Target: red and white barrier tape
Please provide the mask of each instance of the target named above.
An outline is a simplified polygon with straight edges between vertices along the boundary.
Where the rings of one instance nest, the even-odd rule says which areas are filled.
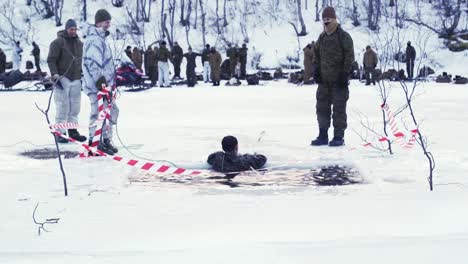
[[[107,158],[124,163],[132,167],[138,168],[145,171],[150,171],[158,173],[195,176],[196,175],[201,175],[203,171],[195,170],[190,170],[182,168],[173,167],[165,165],[158,165],[155,163],[137,161],[139,160],[130,159],[115,155],[109,155],[99,150],[95,147],[79,142],[74,139],[60,133],[60,132],[52,130],[52,132],[56,135],[66,139],[82,147],[87,151],[91,151],[100,155]]]
[[[406,143],[404,140],[405,135],[399,129],[393,112],[390,108],[388,104],[384,103],[381,107],[385,113],[389,121],[390,126],[392,134],[396,138],[395,141],[402,147],[406,149],[410,149],[415,146],[416,140],[416,134],[418,133],[418,129],[417,128],[410,131],[411,135],[409,140]]]

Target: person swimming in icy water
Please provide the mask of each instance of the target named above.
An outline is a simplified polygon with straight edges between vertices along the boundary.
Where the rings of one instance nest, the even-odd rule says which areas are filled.
[[[207,160],[208,164],[210,164],[215,171],[224,173],[228,175],[233,177],[240,172],[249,170],[254,169],[256,170],[261,168],[266,164],[267,159],[264,155],[256,154],[248,154],[238,155],[238,143],[237,139],[233,136],[225,136],[222,140],[222,147],[223,151],[220,151],[210,154]]]

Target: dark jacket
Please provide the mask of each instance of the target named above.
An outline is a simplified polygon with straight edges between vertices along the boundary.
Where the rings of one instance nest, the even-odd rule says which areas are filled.
[[[173,63],[181,64],[183,57],[183,52],[182,48],[178,45],[175,45],[172,50],[171,55]]]
[[[167,48],[166,46],[161,46],[157,54],[157,60],[163,62],[168,62],[168,61],[170,58],[171,54]]]
[[[416,57],[416,51],[413,46],[409,45],[408,47],[407,45],[406,52],[406,59],[408,60],[412,60],[414,61]]]
[[[193,52],[191,53],[185,53],[183,56],[185,57],[187,61],[187,66],[186,64],[187,70],[194,70],[196,67],[196,58],[197,56],[201,56],[201,54]]]
[[[246,171],[252,169],[259,169],[265,165],[267,158],[263,155],[256,154],[252,155],[250,154],[239,155],[235,153],[218,151],[220,152],[211,153],[206,161],[212,166],[215,171],[226,173]]]
[[[69,37],[69,36],[65,30],[57,32],[57,38],[50,44],[49,53],[47,58],[47,62],[50,70],[51,75],[56,75],[54,74],[63,75],[72,81],[77,80],[81,79],[82,67],[83,44],[78,37],[74,38]]]
[[[202,64],[206,63],[204,62],[209,62],[209,60],[210,50],[206,48],[205,48],[202,53]]]
[[[351,74],[352,70],[352,65],[355,60],[353,42],[351,36],[338,25],[336,31],[330,34],[323,32],[320,36],[314,47],[314,62],[316,69],[318,69],[324,82],[336,82],[341,74]]]
[[[33,48],[32,53],[33,57],[38,58],[39,58],[40,54],[40,47],[39,49],[38,45],[33,45]]]
[[[248,48],[246,48],[242,47],[241,49],[240,47],[238,54],[239,58],[239,62],[242,64],[246,64],[247,62],[247,56]]]
[[[157,64],[156,53],[152,48],[148,48],[145,52],[144,57],[144,64],[146,69],[148,69],[151,67],[157,67]]]
[[[0,73],[4,73],[6,69],[6,56],[4,52],[2,50],[0,53]]]

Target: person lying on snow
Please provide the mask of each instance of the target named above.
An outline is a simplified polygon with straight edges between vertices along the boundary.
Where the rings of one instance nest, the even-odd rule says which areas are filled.
[[[210,164],[214,170],[220,172],[225,173],[229,176],[234,176],[238,174],[238,172],[245,171],[252,169],[259,169],[263,167],[268,159],[264,155],[256,154],[248,154],[238,155],[238,143],[237,139],[233,136],[227,136],[222,139],[222,147],[223,151],[220,151],[210,154],[207,160],[208,164]]]

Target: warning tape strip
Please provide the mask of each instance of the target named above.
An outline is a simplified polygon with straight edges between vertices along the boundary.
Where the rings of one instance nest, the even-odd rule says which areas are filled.
[[[204,172],[197,170],[192,170],[181,168],[173,167],[165,165],[158,165],[155,163],[147,162],[143,162],[133,159],[124,158],[124,157],[116,155],[109,155],[97,149],[97,147],[90,146],[86,144],[80,142],[61,133],[57,131],[51,130],[56,135],[66,139],[73,143],[74,143],[84,148],[85,150],[94,152],[101,156],[123,163],[132,167],[138,168],[142,170],[155,172],[158,173],[172,174],[181,175],[189,175],[191,176],[200,175]]]

